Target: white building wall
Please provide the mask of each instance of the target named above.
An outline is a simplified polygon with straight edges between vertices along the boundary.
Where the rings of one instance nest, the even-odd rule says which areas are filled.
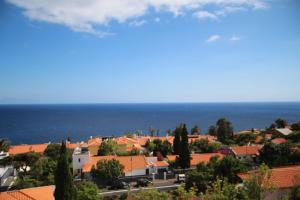
[[[72,160],[73,174],[78,174],[82,169],[83,165],[89,162],[90,160],[90,155],[88,151],[87,153],[83,154],[73,154],[72,156]]]
[[[131,172],[127,172],[126,171],[125,176],[135,176],[142,175],[146,175],[146,169],[144,168],[142,169],[136,169]]]

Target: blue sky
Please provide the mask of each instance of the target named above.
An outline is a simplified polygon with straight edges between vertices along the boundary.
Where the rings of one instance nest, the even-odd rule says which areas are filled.
[[[8,0],[0,3],[0,104],[19,103],[119,103],[152,102],[233,102],[256,101],[300,101],[300,3],[296,0],[234,0],[230,1],[220,0],[122,0],[57,1],[45,0],[38,1],[30,0]]]

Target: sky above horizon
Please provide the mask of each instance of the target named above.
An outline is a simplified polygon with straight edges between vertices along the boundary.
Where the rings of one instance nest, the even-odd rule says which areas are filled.
[[[239,102],[262,101],[300,101],[300,1],[296,0],[125,0],[10,0],[0,1],[0,104],[47,103],[134,103],[157,102]]]

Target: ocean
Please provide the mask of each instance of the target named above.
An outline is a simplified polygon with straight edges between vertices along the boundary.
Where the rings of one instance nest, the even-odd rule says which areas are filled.
[[[144,133],[148,133],[149,127],[162,130],[160,135],[165,136],[167,129],[174,129],[179,123],[186,123],[189,129],[196,124],[200,127],[202,133],[206,132],[209,126],[215,124],[219,118],[225,117],[232,122],[235,131],[254,128],[264,128],[268,126],[276,119],[280,117],[285,119],[290,123],[300,121],[300,103],[172,103],[168,104],[83,104],[77,105],[73,104],[67,105],[0,105],[0,138],[7,138],[14,144],[25,144],[50,142],[58,142],[69,137],[74,141],[82,141],[87,139],[91,136],[117,136],[122,135],[128,131],[134,132],[138,129]]]

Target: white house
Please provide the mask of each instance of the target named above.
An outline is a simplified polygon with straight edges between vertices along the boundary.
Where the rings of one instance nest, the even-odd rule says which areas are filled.
[[[90,161],[90,153],[87,147],[76,147],[72,155],[72,160],[73,174],[81,174],[83,166],[84,165]]]

